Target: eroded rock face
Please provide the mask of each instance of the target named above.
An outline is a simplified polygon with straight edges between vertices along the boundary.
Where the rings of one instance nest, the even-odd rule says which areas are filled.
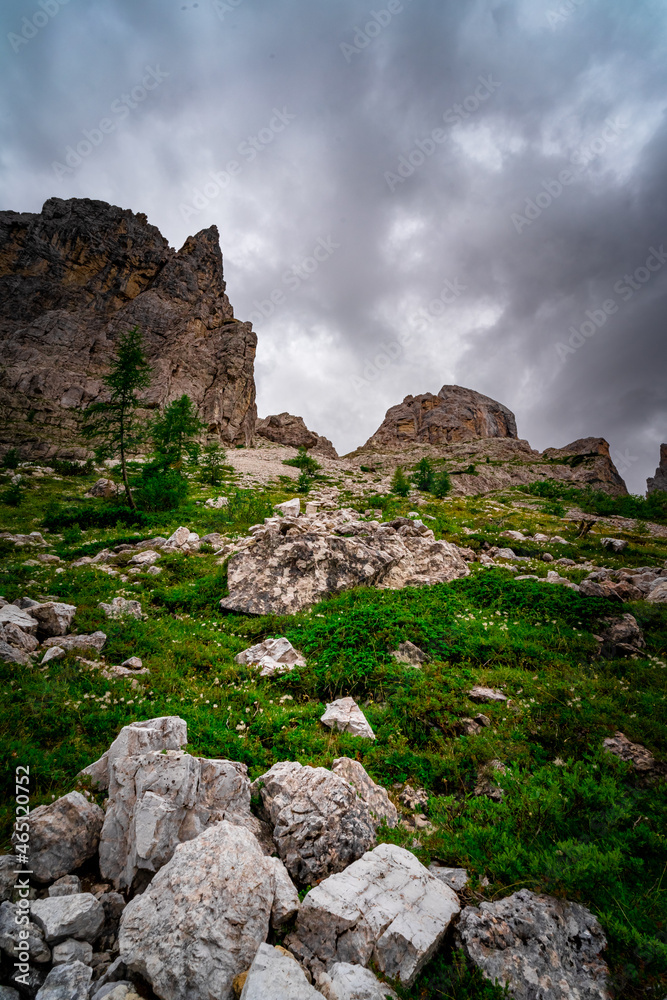
[[[265,812],[273,829],[273,839],[279,855],[292,878],[304,885],[313,884],[333,872],[340,871],[363,854],[374,843],[376,823],[371,816],[369,807],[347,780],[322,767],[314,768],[294,762],[285,761],[276,764],[256,781],[253,787],[259,790]]]
[[[608,1000],[607,967],[600,955],[607,943],[597,919],[581,905],[524,890],[493,903],[483,901],[479,907],[465,907],[455,932],[457,941],[472,962],[482,970],[486,978],[509,984],[511,995],[518,1000],[588,1000]]]
[[[188,393],[209,431],[232,443],[249,444],[253,438],[256,415],[253,369],[256,340],[250,324],[236,321],[226,295],[217,228],[213,226],[188,239],[177,252],[144,216],[94,200],[50,198],[39,213],[0,212],[0,339],[3,345],[3,372],[0,378],[0,401],[4,417],[0,431],[0,442],[19,447],[22,457],[61,455],[76,458],[86,455],[77,439],[79,408],[102,397],[101,377],[106,371],[119,334],[139,325],[155,375],[143,398],[149,410]]]
[[[608,658],[638,655],[645,646],[643,633],[634,616],[630,614],[625,614],[617,618],[608,619],[608,626],[602,633],[601,637],[603,641],[602,654]]]
[[[193,839],[209,826],[224,819],[260,832],[260,824],[250,812],[250,785],[245,764],[223,760],[210,760],[194,757],[178,749],[117,758],[111,764],[108,804],[99,845],[100,871],[104,879],[110,879],[119,890],[132,887],[139,871],[154,873],[170,860],[178,844]]]
[[[516,420],[513,413],[502,404],[482,394],[463,387],[444,385],[436,395],[430,393],[405,397],[402,403],[392,407],[387,411],[384,421],[364,447],[381,448],[395,448],[404,444],[419,442],[440,445],[454,442],[493,437],[517,438]]]
[[[104,924],[104,910],[102,904],[90,893],[78,893],[69,896],[51,897],[34,900],[30,905],[31,916],[43,932],[47,943],[56,944],[69,938],[91,942],[97,938]]]
[[[160,750],[178,750],[187,743],[187,723],[178,716],[156,718],[135,722],[122,728],[118,736],[100,759],[83,769],[81,774],[91,778],[96,787],[104,789],[109,788],[110,769],[116,759]]]
[[[460,907],[455,892],[431,874],[409,851],[394,845],[382,844],[339,873],[331,876],[310,890],[302,904],[295,931],[287,940],[287,946],[318,975],[337,961],[365,966],[374,961],[383,975],[410,986],[435,951]]]
[[[659,491],[667,491],[667,444],[662,443],[660,447],[660,463],[656,471],[654,477],[647,478],[647,493]]]
[[[400,518],[386,523],[359,521],[356,512],[343,509],[334,515],[286,517],[265,524],[230,560],[228,566],[229,595],[220,602],[221,608],[251,614],[292,614],[326,596],[362,585],[393,589],[449,582],[470,572],[457,547],[446,541],[435,540],[433,531],[407,518]]]
[[[334,759],[331,772],[349,782],[357,794],[367,805],[374,823],[378,825],[385,820],[389,827],[395,826],[398,821],[398,813],[396,808],[389,798],[387,791],[382,787],[376,784],[368,774],[361,763],[348,757]]]
[[[50,804],[37,807],[30,815],[30,865],[38,882],[49,882],[73,871],[96,853],[104,816],[102,809],[75,790]]]
[[[363,713],[352,697],[345,697],[326,704],[326,710],[320,721],[328,728],[364,738],[375,740],[375,734]]]
[[[328,972],[320,975],[317,985],[325,1000],[388,1000],[398,1000],[396,993],[377,978],[371,970],[359,965],[345,962],[339,962],[332,965]]]
[[[120,956],[127,968],[141,974],[163,1000],[231,1000],[233,978],[250,967],[260,945],[266,941],[270,923],[277,926],[294,915],[298,908],[298,898],[279,859],[265,857],[253,833],[223,821],[211,827],[194,840],[179,845],[172,858],[157,874],[146,890],[130,902],[123,912],[119,933]]]
[[[258,419],[255,426],[256,435],[276,443],[296,448],[305,448],[321,454],[326,457],[335,459],[339,457],[331,441],[309,430],[306,426],[303,418],[284,412],[277,415],[272,415],[262,419]]]
[[[241,994],[240,1000],[283,1000],[321,1000],[321,994],[310,985],[303,970],[295,959],[286,954],[284,949],[261,944],[249,970]]]

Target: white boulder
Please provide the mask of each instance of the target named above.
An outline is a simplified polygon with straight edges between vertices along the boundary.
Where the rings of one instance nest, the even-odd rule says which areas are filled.
[[[329,728],[361,737],[375,740],[375,735],[370,725],[352,697],[344,697],[326,705],[326,710],[320,721]]]
[[[343,962],[337,962],[332,965],[327,973],[322,973],[319,977],[317,983],[320,992],[326,1000],[398,1000],[397,994],[384,983],[380,982],[372,971],[360,965]]]
[[[91,942],[97,938],[104,924],[104,910],[102,904],[90,893],[83,892],[67,896],[49,897],[32,901],[30,905],[31,916],[43,932],[47,943],[56,944],[69,938]]]
[[[260,675],[262,677],[278,675],[290,671],[296,666],[305,666],[306,662],[301,653],[295,649],[286,637],[280,637],[274,639],[270,638],[243,651],[235,656],[234,661],[239,664],[257,665],[261,668]]]
[[[73,871],[96,853],[104,816],[102,809],[78,792],[73,791],[51,803],[37,807],[30,814],[30,866],[38,882],[49,882]]]
[[[309,984],[305,973],[294,957],[287,954],[284,949],[261,943],[249,971],[239,1000],[295,1000],[321,1000],[321,994]]]
[[[156,750],[177,750],[187,743],[187,723],[178,716],[169,716],[134,722],[122,728],[118,736],[107,751],[97,761],[83,769],[82,774],[90,777],[98,788],[105,789],[109,787],[110,767],[115,759],[145,753]]]
[[[398,819],[398,813],[396,808],[389,798],[387,791],[373,781],[360,762],[347,757],[342,757],[334,760],[331,769],[333,774],[349,782],[357,794],[367,805],[374,823],[378,826],[384,821],[390,827],[396,826]]]

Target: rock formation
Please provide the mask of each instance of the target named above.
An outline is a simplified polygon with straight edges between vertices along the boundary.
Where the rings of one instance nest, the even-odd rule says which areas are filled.
[[[298,448],[303,447],[333,459],[339,458],[336,450],[330,440],[311,431],[306,426],[303,418],[284,412],[277,415],[271,415],[263,419],[258,419],[255,426],[256,435],[272,442]]]
[[[392,407],[387,411],[384,421],[365,446],[379,449],[392,448],[410,443],[425,443],[439,445],[482,438],[517,438],[516,420],[513,413],[502,404],[480,393],[462,387],[444,385],[437,394],[427,393],[416,396],[406,396],[402,403]]]
[[[647,478],[647,493],[662,491],[667,491],[667,444],[661,444],[660,451],[660,463],[656,471],[654,477]]]
[[[231,443],[249,444],[253,437],[256,413],[253,369],[256,339],[250,324],[236,321],[225,291],[217,228],[213,226],[189,238],[177,252],[144,216],[94,200],[50,198],[39,213],[0,212],[0,339],[3,348],[0,369],[0,445],[19,447],[22,457],[85,456],[77,436],[79,409],[103,396],[102,379],[119,336],[136,325],[141,329],[154,371],[153,382],[143,396],[147,409],[154,409],[186,393],[193,399],[209,432]]]

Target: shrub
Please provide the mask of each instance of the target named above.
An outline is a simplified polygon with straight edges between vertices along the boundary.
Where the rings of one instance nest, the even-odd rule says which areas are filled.
[[[320,464],[308,454],[306,448],[302,446],[298,450],[297,456],[292,459],[283,460],[282,464],[298,468],[303,472],[312,477],[322,468]]]
[[[162,469],[152,465],[144,467],[138,484],[136,488],[136,500],[141,509],[151,512],[167,511],[177,509],[186,499],[189,491],[188,482],[176,469]]]
[[[93,471],[93,463],[91,458],[84,463],[55,459],[50,461],[51,466],[57,474],[66,477],[83,476],[90,475]]]
[[[392,479],[390,488],[392,492],[402,497],[407,497],[410,490],[410,483],[401,467],[399,465],[396,469]]]
[[[449,473],[444,468],[434,476],[432,489],[433,495],[439,498],[443,497],[451,491],[452,485]]]
[[[20,483],[16,483],[9,486],[2,494],[2,502],[8,506],[17,507],[21,505],[23,501],[25,492]]]
[[[43,521],[40,526],[49,531],[58,532],[78,524],[84,530],[92,528],[113,528],[117,526],[133,525],[144,526],[148,521],[141,512],[132,510],[128,507],[115,504],[99,506],[91,502],[90,506],[83,506],[62,508],[59,504],[52,504],[48,507]]]
[[[226,460],[226,453],[221,447],[219,443],[215,442],[204,447],[204,455],[201,464],[201,480],[206,483],[215,486],[221,484],[224,464]]]
[[[20,461],[18,449],[14,447],[8,450],[2,458],[2,468],[9,469],[16,469]]]
[[[310,487],[312,480],[311,476],[304,470],[302,470],[298,478],[296,487],[297,491],[305,494],[309,492]]]
[[[412,477],[413,483],[418,490],[432,492],[434,481],[434,471],[429,458],[423,457],[417,465]]]

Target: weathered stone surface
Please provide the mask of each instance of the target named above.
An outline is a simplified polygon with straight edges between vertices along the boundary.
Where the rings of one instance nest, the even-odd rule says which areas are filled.
[[[255,432],[257,436],[280,444],[296,448],[305,448],[321,454],[329,458],[337,459],[339,455],[329,439],[307,429],[303,418],[284,412],[277,415],[272,415],[262,419],[258,419],[255,426]]]
[[[149,548],[138,553],[131,558],[129,562],[129,566],[138,566],[144,568],[151,566],[157,562],[161,557],[159,553]]]
[[[26,611],[19,608],[13,604],[7,604],[0,608],[0,626],[11,624],[26,632],[31,635],[36,635],[38,626],[38,621]]]
[[[32,918],[42,930],[48,944],[56,944],[69,938],[92,942],[97,938],[104,924],[104,911],[101,903],[90,893],[85,892],[63,897],[49,897],[32,901],[30,908]]]
[[[458,386],[444,385],[437,394],[427,393],[415,397],[407,395],[402,403],[389,409],[381,426],[366,443],[365,447],[390,448],[409,443],[421,442],[437,445],[490,437],[517,437],[515,417],[507,407],[480,393]]]
[[[287,517],[299,517],[301,508],[300,499],[296,497],[278,504],[274,505],[274,510],[280,515]]]
[[[140,619],[142,615],[142,611],[140,602],[119,597],[115,597],[109,604],[101,602],[98,606],[104,613],[107,618],[114,619],[129,617]]]
[[[667,491],[667,444],[662,443],[660,447],[660,463],[656,471],[654,477],[647,478],[647,493],[652,493],[658,491]]]
[[[0,638],[9,644],[22,652],[27,653],[33,652],[39,645],[38,639],[33,635],[14,624],[9,622],[0,626]]]
[[[124,489],[123,485],[114,483],[111,479],[105,478],[100,478],[93,484],[85,495],[87,498],[107,498],[117,496],[123,493]]]
[[[284,950],[261,943],[249,970],[239,1000],[295,1000],[319,1000],[321,993],[311,986],[302,968],[294,958],[287,955]]]
[[[27,945],[31,962],[44,963],[51,961],[51,951],[46,944],[42,930],[37,924],[31,921],[27,924],[17,924],[16,919],[18,912],[16,905],[6,901],[0,904],[0,947],[10,959],[17,958],[17,951],[24,951],[26,942],[25,938],[19,938],[19,931],[28,932]],[[17,949],[17,945],[23,946]]]
[[[611,537],[602,537],[599,542],[603,548],[609,549],[616,553],[620,553],[626,549],[628,545],[628,541]]]
[[[102,375],[106,374],[118,335],[136,326],[141,329],[154,374],[152,383],[141,398],[152,409],[188,393],[209,431],[232,443],[251,444],[256,416],[253,370],[256,339],[250,324],[238,323],[226,295],[217,228],[213,226],[186,240],[180,251],[176,252],[144,216],[95,200],[50,198],[40,214],[0,212],[0,338],[3,342],[4,375],[0,384],[0,401],[5,415],[0,432],[0,442],[19,447],[23,457],[61,453],[63,457],[83,458],[88,452],[76,447],[80,408],[103,397]]]
[[[10,663],[15,663],[21,665],[28,665],[31,661],[29,655],[16,647],[0,639],[0,660]]]
[[[326,710],[320,720],[324,725],[331,729],[335,729],[340,732],[346,732],[352,735],[375,740],[375,735],[370,725],[352,697],[345,697],[326,704]]]
[[[278,853],[292,878],[305,885],[314,883],[332,872],[340,871],[366,851],[374,843],[375,824],[367,804],[360,799],[348,781],[322,767],[314,768],[294,762],[285,761],[276,764],[253,784],[260,792],[264,809],[273,828],[273,837]]]
[[[649,603],[663,603],[667,602],[667,580],[658,583],[655,587],[653,587],[646,598]]]
[[[581,905],[523,890],[496,902],[482,902],[479,907],[466,907],[463,911],[455,933],[458,944],[489,979],[509,984],[511,997],[522,1000],[608,1000],[607,968],[600,956],[606,942],[597,919]]]
[[[31,608],[30,615],[38,621],[38,635],[43,638],[66,636],[76,612],[76,606],[64,603],[49,601]]]
[[[460,910],[456,893],[436,878],[409,852],[394,845],[382,844],[351,865],[343,872],[331,876],[309,891],[302,904],[295,931],[287,940],[287,946],[317,974],[337,962],[348,962],[365,966],[374,960],[382,974],[410,985],[438,947],[452,919]]]
[[[638,655],[645,646],[644,636],[634,616],[629,614],[625,614],[619,617],[608,620],[608,626],[601,632],[602,644],[602,655],[609,658],[634,655]]]
[[[396,808],[389,798],[387,791],[373,781],[360,762],[347,757],[342,757],[334,760],[331,769],[334,774],[350,783],[359,797],[365,802],[369,809],[372,818],[376,826],[385,821],[389,827],[395,826],[398,820],[398,813]]]
[[[468,883],[469,877],[466,869],[445,867],[432,863],[429,867],[429,871],[451,888],[458,893],[462,891]]]
[[[104,789],[109,788],[110,767],[116,759],[154,751],[169,750],[178,750],[187,743],[187,723],[178,716],[156,717],[156,718],[132,723],[122,728],[118,736],[100,759],[84,768],[81,774],[90,777],[97,787]]]
[[[642,745],[633,743],[620,731],[602,741],[605,750],[624,761],[631,763],[636,771],[645,773],[653,771],[657,767],[656,757]]]
[[[92,974],[92,969],[78,960],[68,964],[55,966],[49,973],[43,985],[37,994],[36,1000],[87,1000]]]
[[[476,702],[503,702],[507,701],[507,697],[501,692],[497,690],[481,686],[474,686],[468,693],[469,698]]]
[[[96,853],[104,815],[101,809],[78,792],[74,791],[49,804],[38,807],[30,813],[30,864],[37,881],[48,882],[71,872]]]
[[[383,983],[368,969],[360,965],[343,962],[337,962],[332,965],[327,973],[323,973],[318,977],[317,985],[320,992],[327,1000],[388,1000],[398,1000],[397,995],[390,987]]]
[[[243,651],[234,657],[234,663],[260,666],[260,677],[279,675],[289,671],[295,666],[305,666],[306,662],[302,654],[294,648],[286,637],[280,637],[274,639],[270,638]]]
[[[121,889],[131,888],[139,871],[155,872],[170,860],[178,844],[196,837],[209,826],[224,819],[260,834],[260,825],[250,810],[250,787],[245,764],[223,760],[210,760],[194,757],[180,750],[167,750],[116,758],[111,765],[108,803],[99,845],[100,873]]]
[[[54,645],[47,649],[41,661],[41,665],[44,665],[53,660],[58,660],[64,658],[66,655],[66,650],[58,645]]]
[[[400,803],[409,809],[414,810],[421,810],[426,811],[428,804],[428,794],[425,789],[414,789],[410,784],[406,784],[399,796]]]
[[[6,900],[11,900],[16,879],[15,871],[21,866],[18,859],[15,855],[9,854],[0,856],[0,903]]]
[[[63,896],[72,895],[81,892],[81,883],[78,876],[69,874],[58,878],[48,889],[48,896]]]
[[[223,820],[192,840],[178,846],[171,860],[157,874],[144,893],[134,898],[124,910],[119,931],[120,956],[127,967],[145,977],[162,1000],[231,1000],[233,978],[250,967],[260,945],[266,940],[277,895],[284,891],[285,881],[275,876],[282,864],[278,859],[265,857],[255,837],[247,830]],[[283,902],[279,908],[283,919],[287,908]],[[296,912],[297,901],[290,912]]]
[[[20,996],[19,992],[11,987],[5,986],[0,986],[0,1000],[20,1000]]]
[[[90,965],[92,960],[93,952],[93,947],[89,942],[77,940],[73,938],[69,938],[53,947],[53,965],[69,964],[75,961],[79,961],[86,965]]]
[[[416,667],[420,667],[422,663],[426,662],[428,658],[426,654],[417,646],[408,640],[399,645],[397,650],[393,651],[390,655],[399,662],[406,663]]]
[[[618,495],[627,495],[627,489],[623,480],[610,457],[610,448],[608,442],[602,438],[589,437],[576,440],[561,448],[547,448],[543,453],[543,457],[549,460],[578,457],[576,470],[581,481],[597,488],[604,488],[607,492]],[[551,541],[557,541],[554,536]]]
[[[445,541],[436,541],[431,530],[404,517],[385,523],[359,521],[356,512],[341,510],[334,517],[308,518],[287,517],[267,524],[253,535],[251,542],[231,557],[228,566],[229,596],[220,602],[222,608],[253,614],[292,614],[328,595],[362,585],[395,589],[407,586],[420,586],[451,581],[470,572],[457,547]]]

